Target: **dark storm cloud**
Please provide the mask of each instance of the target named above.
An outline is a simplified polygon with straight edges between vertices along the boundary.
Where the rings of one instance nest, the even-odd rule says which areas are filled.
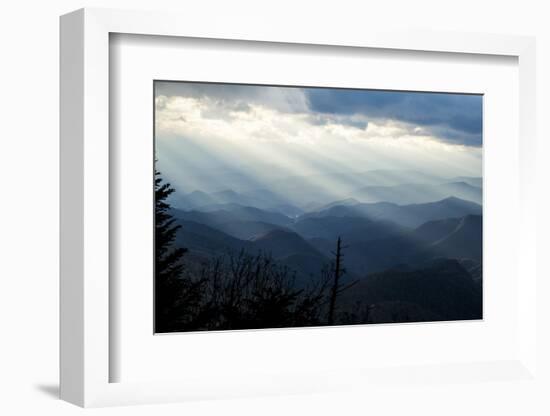
[[[327,89],[312,88],[304,89],[311,111],[320,113],[348,115],[361,114],[368,118],[387,119],[400,121],[416,125],[425,129],[448,142],[473,146],[481,146],[482,136],[482,96],[478,95],[383,91]]]
[[[409,124],[410,134],[432,135],[445,142],[477,147],[482,145],[482,95],[381,91],[320,88],[279,87],[227,84],[156,81],[156,96],[181,96],[208,100],[210,110],[205,110],[204,116],[212,118],[230,118],[229,111],[250,111],[250,105],[262,105],[284,113],[296,113],[307,114],[309,122],[314,125],[321,125],[335,123],[365,129],[370,121],[396,121]]]

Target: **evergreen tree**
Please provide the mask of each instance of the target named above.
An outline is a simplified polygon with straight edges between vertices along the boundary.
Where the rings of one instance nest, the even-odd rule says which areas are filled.
[[[200,301],[200,286],[198,282],[194,282],[184,276],[184,265],[182,261],[187,249],[173,246],[178,231],[181,227],[170,213],[170,206],[166,199],[175,191],[168,182],[164,184],[159,172],[155,170],[155,332],[169,332],[185,330],[193,319],[194,309]]]

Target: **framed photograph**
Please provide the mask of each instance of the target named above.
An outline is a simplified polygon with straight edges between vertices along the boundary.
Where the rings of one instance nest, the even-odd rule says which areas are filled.
[[[61,17],[61,397],[83,407],[277,394],[372,389],[389,384],[398,389],[414,383],[536,382],[536,293],[534,193],[534,39],[521,37],[473,34],[364,32],[360,37],[313,30],[307,33],[267,26],[235,34],[229,24],[208,28],[186,17],[166,14],[86,9]]]
[[[482,319],[482,94],[470,94],[190,82],[155,80],[154,84],[155,114],[155,333],[415,322],[470,320]]]

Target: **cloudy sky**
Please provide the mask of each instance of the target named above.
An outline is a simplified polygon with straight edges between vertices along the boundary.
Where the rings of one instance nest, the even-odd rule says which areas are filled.
[[[327,172],[360,172],[377,169],[416,170],[445,177],[461,176],[481,176],[482,146],[482,96],[474,95],[315,88],[280,87],[156,81],[155,86],[155,121],[156,155],[160,171],[176,186],[187,192],[197,189],[208,191],[228,189],[260,187],[271,180],[300,175],[314,175]]]

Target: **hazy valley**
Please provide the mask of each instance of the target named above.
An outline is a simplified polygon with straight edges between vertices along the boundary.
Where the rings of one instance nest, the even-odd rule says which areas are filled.
[[[317,191],[311,186],[299,190],[299,186],[314,179],[298,177],[272,183],[264,188],[236,191],[230,189],[208,193],[197,190],[186,193],[175,192],[171,200],[171,213],[181,226],[176,238],[176,245],[189,249],[189,257],[196,266],[215,258],[240,252],[268,254],[278,263],[287,267],[295,274],[295,286],[303,287],[314,282],[333,261],[338,237],[343,243],[343,260],[346,281],[355,283],[342,296],[341,313],[351,323],[432,320],[481,318],[482,212],[482,196],[481,179],[472,177],[452,178],[438,178],[418,172],[395,176],[388,172],[364,172],[360,183],[354,179],[353,184],[340,192]],[[339,178],[349,180],[348,175],[341,174]],[[407,183],[412,178],[419,182]]]

